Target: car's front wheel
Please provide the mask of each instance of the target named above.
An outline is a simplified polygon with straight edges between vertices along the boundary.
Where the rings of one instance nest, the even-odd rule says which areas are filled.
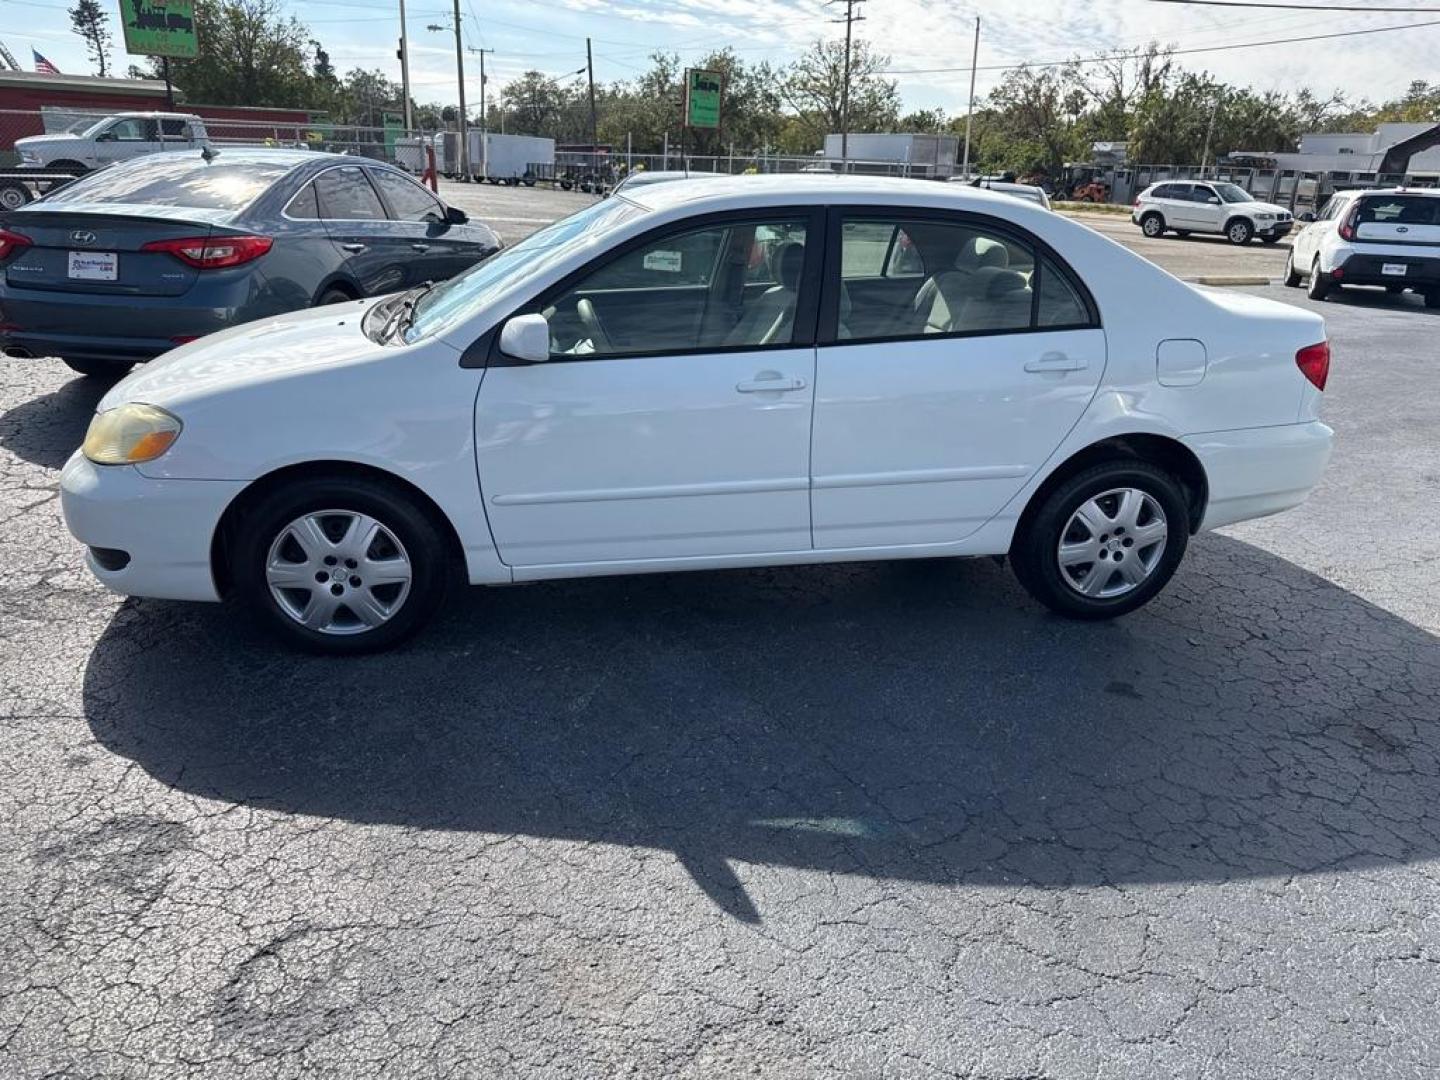
[[[1170,580],[1186,549],[1191,526],[1183,489],[1169,473],[1147,462],[1118,460],[1089,468],[1058,485],[1023,521],[1010,550],[1012,564],[1019,581],[1034,598],[1060,614],[1085,619],[1109,618],[1129,613],[1151,600]]]
[[[438,608],[454,570],[444,535],[425,509],[397,486],[365,478],[319,477],[299,480],[268,493],[245,511],[232,545],[231,571],[240,597],[270,630],[288,643],[311,652],[337,654],[369,652],[391,647],[418,631]]]
[[[1295,288],[1299,287],[1302,282],[1301,276],[1296,269],[1294,263],[1294,254],[1293,249],[1288,253],[1284,274],[1283,283],[1286,287]]]
[[[106,379],[118,379],[132,369],[134,363],[127,361],[116,361],[100,359],[61,358],[68,368],[84,376]]]
[[[1236,219],[1227,225],[1225,233],[1227,239],[1233,244],[1240,246],[1248,244],[1254,234],[1253,228],[1249,221],[1242,219]]]
[[[1143,233],[1146,237],[1155,238],[1162,236],[1165,230],[1164,221],[1160,214],[1152,212],[1142,217],[1140,224]]]

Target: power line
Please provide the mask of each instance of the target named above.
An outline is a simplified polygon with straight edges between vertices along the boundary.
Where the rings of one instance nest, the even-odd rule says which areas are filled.
[[[1370,6],[1327,4],[1304,4],[1269,2],[1269,0],[1150,0],[1150,2],[1201,6],[1281,9],[1305,12],[1312,11],[1330,11],[1376,13],[1440,13],[1440,8],[1432,7]]]
[[[1341,38],[1440,25],[1440,19],[1423,22],[1253,42],[1169,50],[1166,55],[1176,56]],[[1041,62],[1023,62],[1014,64],[977,66],[974,71],[1007,71],[1022,68],[1047,68],[1139,58],[1147,54],[1144,50],[1126,52],[1115,52],[1093,56]],[[885,69],[877,74],[905,74],[968,73],[971,67]]]

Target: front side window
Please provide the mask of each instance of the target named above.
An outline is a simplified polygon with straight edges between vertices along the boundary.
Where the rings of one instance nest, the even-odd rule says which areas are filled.
[[[318,197],[321,218],[337,220],[385,220],[387,216],[374,189],[366,178],[364,170],[357,166],[344,166],[323,171],[314,181]]]
[[[445,212],[439,201],[422,187],[406,177],[386,169],[371,170],[371,175],[388,203],[396,220],[425,223],[445,222]]]
[[[153,121],[149,121],[138,118],[127,118],[118,121],[108,129],[108,133],[117,141],[133,142],[144,141],[154,141],[158,138]]]
[[[551,325],[552,353],[557,359],[704,351],[786,345],[793,340],[805,254],[807,223],[803,220],[766,220],[718,224],[649,240],[587,274],[546,304],[543,311]]]
[[[841,340],[879,340],[1093,326],[1092,314],[1070,277],[1048,256],[1037,258],[1034,246],[1008,233],[979,224],[926,220],[900,220],[848,216],[842,227],[841,274],[837,338]],[[890,232],[905,235],[910,256],[920,271],[909,278],[909,285],[845,272],[873,265],[878,238]]]

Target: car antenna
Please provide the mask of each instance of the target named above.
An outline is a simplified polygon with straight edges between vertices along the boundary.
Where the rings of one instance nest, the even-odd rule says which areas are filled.
[[[208,163],[219,156],[219,151],[214,149],[207,145],[201,149],[201,156],[204,161]]]

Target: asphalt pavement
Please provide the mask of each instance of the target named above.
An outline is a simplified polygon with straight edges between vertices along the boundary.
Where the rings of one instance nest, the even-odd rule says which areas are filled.
[[[0,359],[0,1077],[1043,1077],[1434,1077],[1440,1056],[1440,727],[1440,420],[1434,404],[1437,315],[1410,298],[1371,293],[1323,303],[1335,356],[1325,410],[1339,437],[1326,480],[1299,511],[1198,537],[1170,588],[1143,611],[1108,625],[1075,624],[1044,613],[993,560],[912,562],[599,579],[467,592],[421,640],[393,654],[348,662],[282,652],[229,608],[116,598],[93,582],[59,519],[55,481],[102,390],[53,363]],[[503,231],[544,216],[524,190],[477,189]],[[1298,290],[1252,291],[1307,306]]]

